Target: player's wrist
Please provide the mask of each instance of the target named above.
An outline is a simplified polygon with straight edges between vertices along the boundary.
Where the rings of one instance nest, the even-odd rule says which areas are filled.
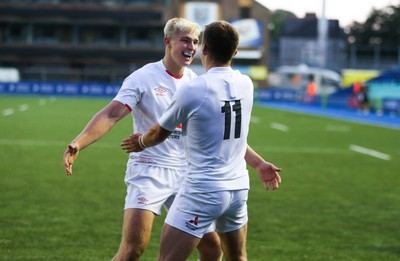
[[[75,149],[79,151],[80,150],[80,146],[78,142],[76,141],[72,141],[69,145],[70,147]]]
[[[144,135],[140,135],[138,139],[138,143],[141,149],[145,149],[147,147],[143,141],[143,139]]]

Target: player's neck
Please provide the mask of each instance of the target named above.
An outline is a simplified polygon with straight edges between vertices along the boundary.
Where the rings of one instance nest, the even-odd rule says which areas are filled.
[[[207,63],[205,66],[206,71],[208,71],[210,69],[217,67],[230,67],[230,63],[225,63],[209,62],[211,63]]]
[[[169,59],[165,58],[162,60],[165,67],[168,73],[172,76],[178,78],[182,77],[182,76],[184,72],[185,67],[177,65],[170,61]]]

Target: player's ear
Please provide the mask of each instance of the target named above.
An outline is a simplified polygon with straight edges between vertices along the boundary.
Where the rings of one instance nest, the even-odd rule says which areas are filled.
[[[203,43],[201,51],[203,55],[207,55],[208,53],[208,47],[205,43],[204,45]]]
[[[170,38],[166,36],[164,38],[164,43],[166,46],[170,44]]]

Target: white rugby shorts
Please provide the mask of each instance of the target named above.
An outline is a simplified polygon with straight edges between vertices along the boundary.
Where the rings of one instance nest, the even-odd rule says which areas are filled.
[[[157,215],[161,215],[161,209],[163,205],[168,210],[172,203],[177,193],[185,175],[185,171],[154,166],[132,163],[127,166],[125,178],[125,182],[127,186],[127,193],[125,199],[125,209],[133,208],[149,210]]]
[[[194,236],[200,238],[205,234],[211,231],[215,231],[225,233],[237,230],[246,224],[248,220],[247,209],[248,189],[228,191],[219,191],[207,193],[190,193],[190,188],[183,187],[178,193],[167,215],[165,222],[169,225]]]

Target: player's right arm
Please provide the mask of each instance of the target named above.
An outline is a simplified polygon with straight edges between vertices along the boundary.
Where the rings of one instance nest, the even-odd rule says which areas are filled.
[[[126,106],[121,103],[117,101],[111,101],[109,104],[96,114],[94,116],[88,123],[81,133],[69,144],[64,154],[64,168],[68,176],[72,174],[72,165],[76,159],[80,150],[81,150],[100,139],[102,137],[120,120],[130,113],[130,110]]]
[[[133,134],[129,137],[123,140],[121,144],[121,148],[127,153],[144,151],[143,150],[146,148],[158,145],[164,141],[168,138],[172,132],[160,126],[160,124],[155,124],[149,128],[145,134],[137,133]]]

